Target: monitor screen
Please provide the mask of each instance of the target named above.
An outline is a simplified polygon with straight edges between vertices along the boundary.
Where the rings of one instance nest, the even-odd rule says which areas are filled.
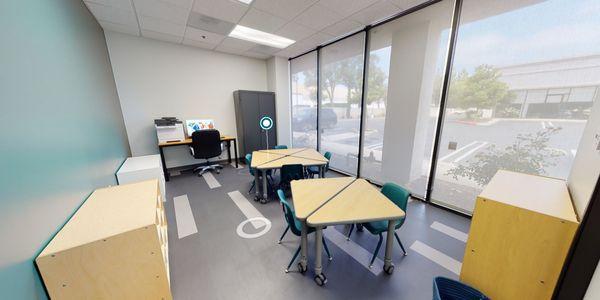
[[[188,136],[191,136],[193,132],[198,131],[196,130],[214,129],[214,121],[211,119],[200,119],[198,120],[186,120],[186,127]]]

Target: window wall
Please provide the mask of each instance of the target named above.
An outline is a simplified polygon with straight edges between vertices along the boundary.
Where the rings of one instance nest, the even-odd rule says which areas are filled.
[[[317,148],[317,53],[314,51],[295,59],[290,62],[291,82],[291,106],[292,110],[291,114],[292,140],[293,147],[302,147]]]
[[[476,197],[499,169],[562,178],[568,176],[593,103],[600,98],[600,20],[594,12],[600,11],[598,0],[526,0],[520,1],[462,0],[461,12],[454,12],[455,0],[445,0],[379,25],[310,53],[291,60],[294,139],[294,146],[309,146],[332,152],[331,168],[364,177],[376,183],[394,182],[408,188],[412,194],[467,214],[472,213]],[[307,115],[318,114],[307,123],[303,121],[301,110]],[[454,46],[449,43],[452,33],[457,38]],[[368,49],[364,49],[365,35],[369,37]],[[460,17],[452,27],[452,17]],[[363,55],[368,55],[366,68]],[[317,94],[320,108],[317,113]]]
[[[360,175],[376,182],[395,182],[409,188],[413,194],[425,197],[430,167],[430,161],[435,133],[444,63],[452,17],[452,1],[448,0],[430,6],[426,8],[373,29],[370,33],[365,120],[363,133],[364,137]]]
[[[435,177],[432,201],[439,203],[470,214],[473,210],[475,199],[497,170],[502,169],[567,179],[594,99],[598,98],[596,90],[600,82],[600,48],[599,37],[600,20],[592,8],[600,8],[599,1],[573,1],[561,0],[506,2],[471,0],[464,0],[457,38]]]
[[[364,59],[364,49],[365,33],[360,33],[321,49],[319,63],[320,61],[320,109],[319,114],[320,148],[323,153],[328,151],[332,153],[332,158],[330,162],[330,167],[351,174],[357,174],[359,139]]]

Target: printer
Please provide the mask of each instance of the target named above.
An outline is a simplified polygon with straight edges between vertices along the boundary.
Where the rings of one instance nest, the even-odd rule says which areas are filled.
[[[159,143],[176,142],[184,141],[185,137],[182,120],[181,121],[174,117],[163,117],[160,119],[155,119],[154,122]]]

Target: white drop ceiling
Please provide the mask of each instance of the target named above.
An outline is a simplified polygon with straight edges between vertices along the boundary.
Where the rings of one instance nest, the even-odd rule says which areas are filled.
[[[273,56],[293,57],[314,48],[319,45],[360,29],[367,25],[386,18],[425,1],[426,0],[254,0],[248,5],[236,0],[83,0],[86,5],[104,29],[163,41],[222,52],[263,59]],[[279,35],[297,41],[283,50],[233,38],[227,36],[236,24]]]

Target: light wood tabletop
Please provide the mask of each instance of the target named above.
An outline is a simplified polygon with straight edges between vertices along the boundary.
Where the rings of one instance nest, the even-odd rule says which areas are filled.
[[[301,152],[307,150],[307,148],[292,148],[288,149],[271,149],[259,150],[259,152],[263,152],[276,154],[287,155],[293,155],[296,153]]]
[[[267,163],[286,157],[285,155],[279,154],[268,153],[268,152],[253,151],[252,156],[251,166],[252,168],[256,168]]]
[[[313,166],[324,165],[328,163],[325,161],[311,159],[293,156],[286,156],[281,158],[277,159],[258,165],[256,168],[261,170],[266,169],[275,169],[280,168],[284,165],[295,164],[300,164],[304,166]],[[254,168],[254,155],[253,157],[252,164]],[[265,153],[272,156],[277,154]]]
[[[388,220],[399,219],[405,216],[405,212],[397,206],[377,189],[364,179],[357,179],[351,184],[321,207],[307,218],[307,223],[310,225],[323,226],[337,224],[359,223],[383,220]]]
[[[291,154],[292,156],[317,160],[321,161],[328,162],[328,159],[322,155],[322,154],[315,150],[306,148],[304,150]]]
[[[295,180],[291,182],[291,189],[293,197],[293,201],[296,217],[300,220],[304,220],[311,214],[324,204],[335,195],[353,182],[356,179],[352,177],[340,177],[338,178],[308,179],[304,180]]]

